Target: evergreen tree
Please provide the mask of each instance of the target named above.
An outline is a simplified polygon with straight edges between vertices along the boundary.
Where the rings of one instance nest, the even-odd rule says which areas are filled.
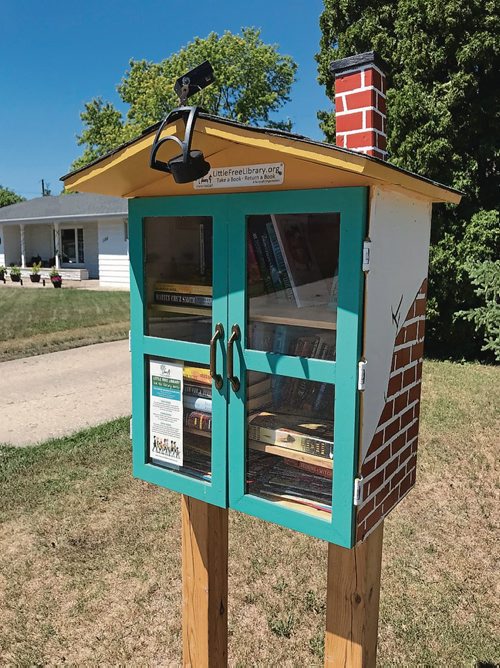
[[[320,52],[317,56],[320,82],[326,86],[327,93],[333,101],[333,81],[329,68],[331,61],[374,49],[387,64],[388,90],[388,146],[390,162],[464,191],[462,203],[458,207],[440,206],[434,210],[430,264],[427,345],[427,354],[458,358],[479,356],[482,339],[475,331],[473,322],[457,316],[459,312],[480,306],[481,295],[473,288],[471,266],[500,258],[499,187],[499,126],[500,104],[498,82],[500,67],[500,14],[497,0],[346,0],[324,0],[324,11],[320,19],[322,34]],[[332,114],[320,111],[318,116],[328,141],[334,141],[335,122]]]

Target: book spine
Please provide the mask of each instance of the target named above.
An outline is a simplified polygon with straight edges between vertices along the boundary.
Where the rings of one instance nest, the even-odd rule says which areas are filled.
[[[194,367],[184,367],[183,372],[183,376],[185,380],[189,380],[200,383],[206,385],[211,385],[211,380],[210,373],[209,369],[205,369]]]
[[[206,296],[212,296],[212,286],[206,285],[187,284],[175,283],[162,283],[160,282],[155,284],[155,290],[161,292],[184,294],[190,294]]]
[[[297,307],[302,307],[302,305],[297,287],[294,280],[289,261],[289,259],[286,254],[282,238],[281,237],[279,228],[276,217],[275,215],[271,214],[271,218],[272,222],[275,232],[278,243],[280,247],[283,259],[291,285],[293,293]]]
[[[212,308],[212,297],[192,294],[185,294],[160,291],[155,291],[154,295],[154,299],[156,303],[171,305],[189,305],[207,308]]]
[[[251,236],[251,242],[253,246],[262,278],[264,282],[264,286],[267,293],[273,293],[274,291],[273,284],[271,278],[270,272],[267,267],[263,249],[260,245],[259,239],[257,234],[254,231]]]
[[[185,382],[183,390],[184,395],[192,397],[199,397],[211,400],[212,394],[211,388],[205,386],[193,385],[189,384]]]
[[[273,288],[273,291],[277,297],[284,297],[283,293],[284,287],[280,277],[280,274],[276,264],[270,241],[265,228],[261,232],[260,241],[264,250],[265,259],[268,266]]]
[[[184,406],[185,408],[197,411],[201,411],[207,413],[212,413],[212,400],[200,397],[195,397],[185,396],[183,400]]]
[[[254,247],[249,238],[248,246],[247,263],[247,271],[249,284],[253,284],[258,283],[262,280],[261,272],[257,260],[255,253]]]
[[[296,306],[296,302],[287,268],[284,260],[282,251],[272,222],[271,222],[266,225],[266,227],[279,274],[284,287],[286,296],[288,301]]]
[[[204,257],[205,275],[204,273],[206,279],[211,279],[213,271],[212,272],[213,262],[213,247],[212,224],[203,224],[203,249]]]
[[[312,438],[302,435],[282,430],[277,430],[268,428],[253,424],[248,424],[248,438],[257,441],[268,444],[327,458],[332,456],[333,443],[322,439]]]
[[[187,410],[184,415],[184,422],[187,427],[193,429],[206,432],[210,432],[212,425],[212,420],[211,415],[204,412],[198,411],[191,411]]]
[[[205,251],[205,240],[204,227],[204,223],[200,223],[199,231],[200,257],[200,275],[204,277],[206,272]]]
[[[327,468],[306,462],[305,462],[290,459],[287,461],[287,465],[297,468],[305,472],[331,480],[333,477],[333,468]]]

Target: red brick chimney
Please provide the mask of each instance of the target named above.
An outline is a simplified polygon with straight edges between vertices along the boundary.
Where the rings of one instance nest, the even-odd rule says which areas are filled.
[[[382,69],[382,63],[375,52],[368,52],[332,62],[330,71],[335,75],[336,139],[336,145],[383,159],[387,159],[386,110],[386,77]]]

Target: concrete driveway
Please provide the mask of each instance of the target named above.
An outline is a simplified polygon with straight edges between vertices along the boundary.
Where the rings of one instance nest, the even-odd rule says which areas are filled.
[[[121,416],[130,415],[131,408],[130,354],[128,348],[128,340],[105,343],[0,363],[0,442],[20,446],[29,445],[52,438],[71,434],[85,427],[97,425]]]

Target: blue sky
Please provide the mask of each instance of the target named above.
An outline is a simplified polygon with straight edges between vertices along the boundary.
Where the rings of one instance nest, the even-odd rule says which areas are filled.
[[[319,49],[319,17],[323,7],[323,0],[254,0],[242,2],[238,0],[196,0],[181,2],[173,0],[145,0],[131,3],[126,0],[87,0],[81,3],[65,3],[48,0],[42,3],[31,0],[2,0],[2,19],[0,25],[0,183],[31,199],[41,194],[41,178],[49,182],[53,194],[59,194],[62,187],[59,177],[67,172],[72,162],[81,152],[75,141],[82,128],[79,116],[85,102],[99,95],[121,108],[116,88],[127,68],[130,58],[158,61],[170,55],[197,36],[204,37],[210,32],[238,31],[244,26],[260,27],[264,42],[278,44],[280,53],[291,55],[298,64],[297,81],[292,90],[292,102],[284,107],[280,116],[292,118],[294,131],[318,139],[322,138],[315,111],[331,106],[317,80],[315,56]]]

